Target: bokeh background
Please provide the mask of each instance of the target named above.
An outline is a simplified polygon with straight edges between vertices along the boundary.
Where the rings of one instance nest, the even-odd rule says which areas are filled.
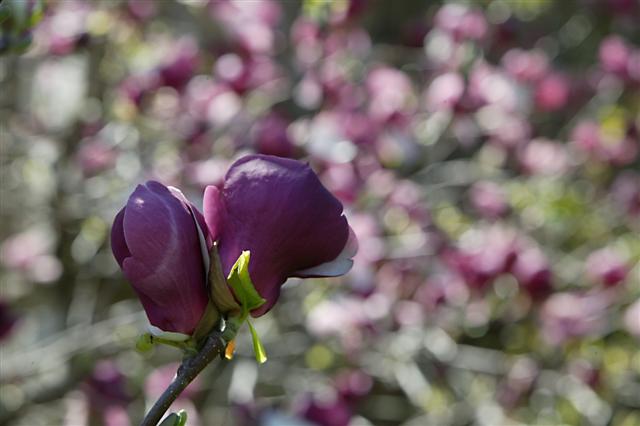
[[[247,331],[241,334],[235,359],[212,364],[174,407],[188,410],[188,426],[231,425],[615,425],[640,425],[640,3],[636,0],[481,0],[470,2],[354,0],[68,1],[4,0],[0,16],[0,114],[1,178],[0,423],[9,425],[135,425],[173,375],[180,353],[167,347],[145,356],[134,351],[136,337],[145,330],[146,318],[111,254],[108,240],[112,220],[138,182],[153,179],[179,187],[199,206],[204,186],[220,182],[229,164],[244,153],[257,152],[308,160],[326,186],[341,200],[361,245],[352,272],[339,279],[289,281],[276,308],[255,322],[270,358],[265,365],[255,364]]]

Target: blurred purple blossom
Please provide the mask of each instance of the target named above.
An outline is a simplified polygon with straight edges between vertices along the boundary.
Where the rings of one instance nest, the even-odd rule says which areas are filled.
[[[586,261],[586,268],[588,276],[594,281],[607,286],[614,286],[624,281],[630,269],[627,259],[618,251],[609,247],[605,247],[590,254]]]
[[[542,335],[549,344],[554,346],[561,345],[573,339],[585,337],[596,337],[605,331],[608,324],[607,309],[612,301],[610,293],[600,292],[588,293],[566,292],[559,292],[550,296],[543,305],[540,311],[540,319],[542,327]]]

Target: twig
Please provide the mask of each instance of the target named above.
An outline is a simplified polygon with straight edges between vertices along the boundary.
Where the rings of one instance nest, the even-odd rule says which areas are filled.
[[[198,353],[192,357],[185,359],[178,369],[176,377],[155,403],[142,421],[141,426],[156,426],[165,413],[180,394],[208,364],[212,362],[214,358],[224,351],[226,344],[221,332],[215,331],[206,339],[205,343]]]

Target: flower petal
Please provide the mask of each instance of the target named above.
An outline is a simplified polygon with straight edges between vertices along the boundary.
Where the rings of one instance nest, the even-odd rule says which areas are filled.
[[[203,203],[204,218],[212,239],[216,241],[218,238],[220,230],[220,224],[223,208],[219,189],[215,186],[210,185],[205,188]]]
[[[221,261],[226,275],[243,250],[248,250],[252,253],[249,271],[257,291],[268,301],[260,308],[253,311],[252,315],[257,316],[267,312],[277,300],[281,285],[298,271],[309,269],[336,259],[345,247],[349,234],[349,228],[340,202],[324,188],[315,174],[308,165],[294,160],[264,155],[249,155],[235,162],[228,172],[222,190],[209,186],[205,192],[204,215],[211,234],[219,241]]]
[[[143,185],[139,185],[131,196],[124,212],[122,222],[126,244],[131,255],[122,262],[123,271],[141,300],[151,324],[165,331],[192,334],[208,304],[208,295],[206,289],[206,271],[204,262],[202,241],[206,241],[206,236],[201,235],[195,209],[178,190],[168,188],[157,182],[150,181]]]
[[[349,226],[349,238],[342,252],[333,260],[311,268],[296,272],[295,276],[304,278],[317,277],[337,277],[345,274],[353,267],[353,261],[352,259],[356,254],[358,250],[358,241],[353,229]]]
[[[125,207],[119,211],[114,220],[111,232],[111,243],[112,251],[117,262],[122,267],[124,260],[131,255],[127,246],[124,234],[123,219],[124,221]]]

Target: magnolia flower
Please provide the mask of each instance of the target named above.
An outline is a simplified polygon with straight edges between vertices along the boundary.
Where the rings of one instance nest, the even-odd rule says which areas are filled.
[[[251,312],[256,317],[268,312],[278,299],[281,287],[288,277],[314,277],[343,275],[351,268],[357,247],[355,235],[348,224],[341,203],[323,187],[316,175],[308,165],[294,160],[264,155],[249,155],[235,162],[229,170],[221,187],[207,186],[204,197],[204,216],[211,235],[218,244],[223,273],[225,277],[242,252],[248,250],[251,254],[249,274],[258,293],[266,300],[265,304]]]
[[[201,318],[208,303],[206,284],[206,272],[208,268],[208,259],[204,245],[206,230],[203,217],[178,189],[165,186],[157,182],[150,181],[143,185],[139,185],[130,197],[126,205],[116,216],[111,233],[111,243],[114,256],[136,292],[153,327],[151,331],[155,334],[163,332],[163,337],[180,339],[193,333]]]

